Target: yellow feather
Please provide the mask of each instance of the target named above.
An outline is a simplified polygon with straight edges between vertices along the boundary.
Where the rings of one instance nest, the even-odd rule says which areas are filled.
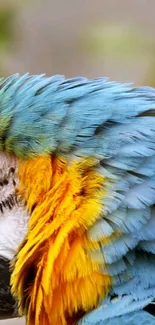
[[[93,242],[88,239],[86,232],[97,220],[101,218],[102,206],[101,202],[105,194],[103,184],[108,181],[101,175],[97,173],[97,161],[92,158],[82,158],[77,161],[67,162],[60,157],[49,156],[36,158],[32,160],[19,162],[19,191],[25,200],[28,209],[31,213],[27,236],[21,246],[20,246],[11,280],[13,294],[17,297],[23,314],[26,313],[28,325],[67,325],[69,318],[69,324],[74,324],[71,320],[75,313],[82,311],[85,312],[92,309],[107,293],[111,284],[110,276],[101,273],[101,266],[104,265],[104,258],[93,258],[93,253],[100,248],[101,242]],[[106,245],[110,238],[102,238]],[[32,278],[30,281],[28,275],[32,273]],[[24,305],[24,301],[30,302]]]

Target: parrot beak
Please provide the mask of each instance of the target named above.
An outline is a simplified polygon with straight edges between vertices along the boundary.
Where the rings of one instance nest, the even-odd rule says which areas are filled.
[[[17,308],[16,303],[14,299],[11,294],[10,281],[10,274],[11,276],[10,267],[10,262],[8,259],[1,256],[0,257],[0,320],[2,319],[6,319],[16,317],[18,316],[17,312]]]

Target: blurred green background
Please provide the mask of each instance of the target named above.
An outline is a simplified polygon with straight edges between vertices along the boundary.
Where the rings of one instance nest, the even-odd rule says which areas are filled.
[[[69,77],[79,75],[83,75],[89,78],[103,76],[108,76],[111,80],[128,81],[132,81],[138,85],[146,84],[155,86],[155,21],[154,17],[155,9],[155,0],[57,0],[0,0],[0,75],[2,76],[18,72],[23,73],[28,72],[37,74],[46,72],[48,75],[57,74],[64,74]]]

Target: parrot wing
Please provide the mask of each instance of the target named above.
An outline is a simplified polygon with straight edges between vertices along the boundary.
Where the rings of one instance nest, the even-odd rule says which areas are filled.
[[[107,325],[112,325],[114,324],[119,325],[123,324],[124,325],[135,325],[139,324],[146,325],[153,325],[154,323],[154,317],[146,312],[144,311],[136,311],[138,312],[134,312],[120,316],[113,318],[109,318],[105,320],[100,320],[97,324],[95,319],[94,321],[93,319],[93,314],[91,319],[89,319],[87,318],[85,322],[84,320],[80,323],[79,321],[79,324],[83,324],[88,325],[86,324],[92,325],[90,324]]]

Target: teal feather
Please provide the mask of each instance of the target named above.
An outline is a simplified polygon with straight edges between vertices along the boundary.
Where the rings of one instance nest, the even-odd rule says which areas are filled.
[[[109,82],[105,79],[88,80],[85,78],[80,78],[66,79],[62,76],[47,77],[43,75],[39,76],[31,76],[27,74],[21,77],[17,74],[5,79],[0,80],[0,99],[1,137],[0,148],[14,153],[19,157],[27,157],[54,152],[58,150],[62,153],[69,153],[71,149],[77,155],[81,153],[86,154],[95,154],[101,157],[112,156],[121,149],[122,145],[132,144],[138,145],[135,136],[139,142],[145,138],[151,143],[155,130],[154,119],[150,118],[132,119],[137,115],[151,109],[155,111],[154,92],[151,88],[147,96],[147,89],[140,88],[135,89],[125,85],[114,82]],[[145,131],[143,136],[141,131],[145,125]],[[111,123],[106,127],[106,121],[111,121]],[[128,128],[125,127],[127,122]]]
[[[144,325],[154,325],[154,322],[155,320],[153,316],[144,311],[136,311],[138,312],[133,312],[127,313],[124,315],[115,317],[114,319],[112,318],[104,320],[102,320],[102,316],[101,315],[101,320],[98,321],[98,320],[94,322],[94,319],[90,320],[84,319],[80,322],[79,321],[79,325],[119,325],[139,325],[137,324]]]

